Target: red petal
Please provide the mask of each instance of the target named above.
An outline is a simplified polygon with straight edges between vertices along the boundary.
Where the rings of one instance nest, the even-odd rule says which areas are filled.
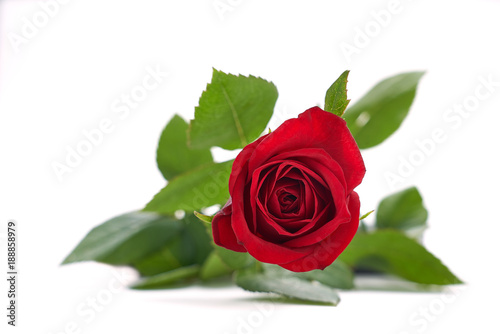
[[[233,161],[232,169],[229,180],[229,193],[232,194],[234,184],[237,178],[244,168],[243,168],[247,163],[249,158],[253,153],[255,149],[268,135],[264,135],[245,147],[243,149],[237,156],[234,162]]]
[[[244,161],[248,159],[248,165],[250,173],[273,157],[281,153],[293,151],[305,148],[320,148],[326,151],[341,167],[344,173],[347,186],[346,193],[350,193],[356,186],[360,184],[365,173],[365,167],[358,147],[343,119],[331,113],[324,111],[317,107],[313,107],[300,114],[298,118],[291,119],[286,121],[274,131],[261,139],[258,146],[252,145],[253,154],[246,153],[240,160]]]
[[[240,174],[234,185],[235,190],[232,197],[233,203],[231,224],[236,237],[251,255],[261,262],[272,263],[287,263],[303,257],[311,251],[309,248],[296,249],[292,249],[269,242],[254,234],[250,230],[245,217],[244,204],[244,197],[245,180],[246,178],[244,174]]]
[[[246,252],[246,250],[243,246],[239,244],[231,226],[231,217],[232,205],[230,204],[231,200],[229,201],[220,212],[215,215],[212,222],[212,230],[213,238],[215,243],[220,246],[234,251],[241,252]]]
[[[352,192],[348,200],[348,205],[351,216],[350,222],[340,225],[339,228],[326,239],[320,243],[317,244],[314,250],[308,255],[300,259],[287,263],[278,264],[284,268],[296,272],[303,272],[318,269],[323,269],[328,266],[341,254],[351,241],[357,231],[359,224],[359,212],[360,204],[358,195],[354,192]]]
[[[331,215],[323,217],[317,217],[315,214],[315,224],[318,228],[316,230],[308,234],[292,239],[283,244],[284,246],[293,247],[301,247],[315,244],[323,240],[334,232],[341,225],[351,220],[350,210],[348,208],[345,197],[346,195],[342,186],[338,179],[326,167],[322,166],[324,170],[320,172],[325,180],[328,184],[328,187],[334,202],[335,208],[331,207],[329,208]],[[320,170],[320,166],[316,166],[316,170]]]

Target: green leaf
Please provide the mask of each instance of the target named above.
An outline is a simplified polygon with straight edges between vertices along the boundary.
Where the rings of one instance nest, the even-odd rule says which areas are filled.
[[[203,280],[207,280],[223,276],[227,276],[234,271],[226,265],[215,251],[213,251],[206,260],[201,268],[200,277]]]
[[[154,197],[146,206],[143,210],[166,214],[173,214],[179,210],[190,211],[199,210],[215,204],[225,203],[229,197],[228,186],[228,181],[233,161],[232,160],[221,163],[212,163],[197,168],[181,175],[172,180],[158,193]]]
[[[177,258],[176,250],[182,248],[182,242],[180,238],[174,238],[173,240],[165,244],[161,250],[143,258],[136,261],[131,264],[142,276],[153,276],[176,269],[182,267],[181,259]]]
[[[345,70],[339,77],[330,87],[326,92],[325,101],[325,111],[329,111],[338,116],[342,116],[346,108],[350,101],[347,97],[347,90],[346,88],[348,80],[347,79],[350,70]]]
[[[323,284],[334,288],[345,289],[352,289],[354,286],[354,275],[352,271],[346,264],[339,260],[335,260],[331,265],[327,267],[323,270],[314,270],[307,272],[303,273],[308,279],[312,280],[317,281]]]
[[[141,280],[130,288],[135,289],[160,289],[169,287],[178,282],[184,280],[191,278],[195,278],[198,274],[200,270],[200,265],[194,265],[183,267],[153,276],[145,278]]]
[[[277,90],[274,84],[263,79],[252,76],[234,76],[214,69],[212,80],[200,98],[199,106],[195,108],[195,119],[191,121],[188,136],[191,147],[200,149],[217,146],[230,150],[241,148],[252,142],[261,135],[270,119],[278,96]]]
[[[250,266],[255,264],[256,260],[252,256],[247,253],[241,252],[236,252],[219,246],[215,246],[215,250],[221,259],[229,268],[237,270],[238,269],[242,269]]]
[[[148,254],[157,250],[170,240],[176,237],[181,229],[181,223],[174,218],[163,216],[154,213],[144,212],[132,212],[114,218],[91,230],[86,236],[66,258],[63,262],[63,264],[82,261],[97,261],[110,264],[121,265],[128,264]]]
[[[195,210],[194,214],[198,219],[205,223],[210,224],[211,224],[214,217],[215,216],[211,216],[205,215],[196,211]]]
[[[283,277],[293,277],[310,281],[316,281],[324,285],[335,288],[344,289],[352,289],[354,286],[354,274],[351,268],[341,261],[337,259],[337,260],[323,270],[314,270],[307,272],[293,272],[285,269],[277,265],[271,264],[262,264],[262,266],[267,275]]]
[[[276,293],[287,297],[320,303],[335,305],[339,303],[340,299],[336,291],[330,287],[317,282],[313,282],[292,276],[273,274],[273,272],[256,272],[252,270],[238,271],[236,275],[236,284],[246,290],[258,292],[267,292]]]
[[[380,229],[387,228],[391,228],[403,231],[407,231],[416,228],[425,227],[428,215],[427,209],[423,205],[422,197],[416,187],[412,187],[391,195],[383,199],[378,206],[376,218],[376,227]]]
[[[180,233],[169,242],[164,244],[158,251],[140,259],[132,264],[143,276],[150,276],[165,272],[181,267],[188,266],[194,264],[202,264],[213,250],[211,237],[209,236],[203,223],[197,219],[194,215],[190,214],[183,218]]]
[[[356,103],[346,110],[344,116],[345,120],[360,149],[364,149],[375,146],[381,143],[393,133],[397,130],[407,115],[414,98],[418,83],[424,72],[407,72],[386,79],[380,82]]]
[[[365,219],[372,214],[375,210],[372,210],[368,212],[363,215],[359,218],[360,221],[364,219]]]
[[[189,214],[183,219],[185,223],[184,228],[181,234],[182,248],[177,250],[179,259],[180,258],[183,265],[194,263],[198,264],[202,264],[213,250],[212,241],[212,237],[207,232],[206,225],[192,214]]]
[[[187,135],[188,125],[179,115],[174,115],[163,131],[158,144],[157,153],[157,164],[160,171],[167,181],[183,173],[209,163],[213,162],[212,154],[209,149],[192,149],[187,147]]]
[[[395,275],[417,283],[442,285],[462,283],[440,260],[426,250],[422,245],[397,230],[379,230],[372,233],[358,233],[346,249],[338,258],[348,265],[355,268],[374,270]]]

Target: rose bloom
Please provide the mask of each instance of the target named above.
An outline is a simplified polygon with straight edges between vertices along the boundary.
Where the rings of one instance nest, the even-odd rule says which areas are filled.
[[[330,265],[348,245],[358,229],[360,204],[358,194],[352,190],[361,183],[365,173],[365,167],[358,147],[343,119],[316,106],[300,114],[298,118],[287,120],[273,132],[263,136],[243,149],[234,161],[229,181],[230,200],[215,216],[212,223],[213,240],[218,245],[237,252],[247,252],[261,262],[276,264],[291,271],[301,272],[324,268]]]

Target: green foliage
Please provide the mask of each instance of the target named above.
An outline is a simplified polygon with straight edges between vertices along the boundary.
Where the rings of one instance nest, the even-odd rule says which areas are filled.
[[[222,261],[230,268],[234,270],[246,268],[255,264],[256,260],[251,256],[247,253],[239,252],[235,252],[219,246],[215,246],[215,250]]]
[[[136,268],[143,276],[148,276],[155,275],[182,267],[189,266],[194,264],[201,265],[213,249],[211,238],[208,234],[203,223],[196,218],[192,213],[181,220],[181,231],[173,238],[164,244],[162,248],[132,263],[132,266]]]
[[[194,211],[194,215],[203,222],[209,224],[211,224],[214,216],[211,216],[205,215],[196,211]]]
[[[346,264],[339,260],[335,260],[331,265],[327,267],[323,270],[316,269],[306,273],[302,273],[307,279],[321,283],[321,284],[329,286],[333,288],[344,289],[350,289],[354,288],[354,274],[350,268]]]
[[[144,210],[165,214],[174,214],[177,210],[182,210],[191,212],[197,210],[208,207],[215,204],[220,204],[226,202],[229,197],[228,186],[228,181],[233,161],[227,161],[222,163],[211,163],[197,168],[181,175],[172,180],[159,192],[154,197],[145,207]]]
[[[406,231],[417,228],[425,228],[428,215],[426,208],[423,205],[422,197],[416,187],[412,187],[391,195],[383,199],[380,203],[376,211],[376,227],[380,229],[387,228],[391,228],[403,231]]]
[[[216,146],[229,150],[241,148],[258,138],[263,132],[272,115],[278,95],[277,89],[274,84],[263,79],[252,76],[246,77],[241,75],[237,76],[219,71],[214,69],[212,80],[203,93],[195,110],[195,119],[191,121],[188,136],[191,147],[201,149]]]
[[[347,88],[346,88],[348,80],[347,79],[349,73],[348,69],[341,74],[341,75],[330,87],[327,91],[325,98],[325,111],[329,111],[338,116],[342,116],[350,101],[347,97]]]
[[[339,257],[340,260],[352,267],[373,270],[395,275],[400,277],[417,283],[442,285],[462,283],[461,281],[438,259],[417,242],[400,232],[395,230],[388,229],[376,231],[372,233],[358,233],[351,243]]]
[[[213,251],[209,256],[201,268],[200,277],[203,280],[208,280],[231,274],[234,271],[225,264],[217,253],[217,252]]]
[[[209,149],[192,149],[187,146],[187,135],[188,125],[179,115],[174,115],[163,131],[160,138],[157,150],[157,163],[158,167],[165,179],[170,180],[177,176],[196,168],[213,162],[212,155]]]
[[[198,274],[200,270],[200,265],[192,265],[190,266],[182,267],[180,268],[142,279],[130,288],[137,289],[155,289],[170,288],[173,284],[178,283],[183,280],[195,278]]]
[[[122,265],[129,264],[157,250],[177,236],[178,236],[181,230],[181,223],[174,218],[147,212],[132,212],[114,218],[91,230],[87,235],[71,253],[66,258],[62,264],[84,261],[95,261],[117,265]]]
[[[372,210],[362,215],[359,219],[360,221],[364,219],[365,219],[372,214],[375,210]]]
[[[259,292],[272,292],[287,297],[300,300],[332,305],[336,305],[341,301],[336,290],[327,285],[322,284],[318,282],[314,282],[306,278],[300,273],[294,273],[273,265],[265,265],[263,270],[248,269],[237,272],[235,280],[237,285],[248,291]]]
[[[380,82],[346,111],[344,117],[360,149],[365,149],[375,146],[381,143],[397,130],[407,115],[416,93],[417,84],[425,72],[411,72],[400,74],[386,79]]]

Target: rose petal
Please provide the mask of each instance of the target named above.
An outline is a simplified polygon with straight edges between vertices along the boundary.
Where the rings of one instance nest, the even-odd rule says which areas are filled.
[[[290,207],[300,209],[300,202],[302,201],[301,194],[301,182],[285,177],[277,181],[275,187],[268,196],[267,209],[270,213],[277,217],[284,218],[287,213],[283,211],[283,199],[280,200],[280,196],[282,198],[288,196],[285,194],[290,194],[296,198]]]
[[[352,192],[348,199],[348,205],[352,220],[339,226],[328,238],[317,244],[312,252],[303,258],[287,263],[278,264],[284,268],[296,272],[303,272],[315,269],[323,269],[330,265],[344,250],[348,245],[356,233],[359,225],[359,211],[360,205],[359,198],[356,192]]]
[[[289,225],[283,224],[283,220],[271,218],[265,211],[257,210],[257,219],[259,220],[258,231],[265,239],[283,245],[288,246],[287,242],[295,239],[303,235],[316,228],[317,219],[307,219],[291,221]],[[318,214],[318,219],[324,218],[323,216],[325,215],[328,208],[324,208],[322,212]]]
[[[329,216],[323,217],[323,220],[315,217],[315,230],[305,235],[295,238],[283,244],[289,247],[299,247],[308,246],[319,242],[325,238],[338,228],[338,226],[350,220],[350,213],[347,206],[344,192],[342,188],[339,188],[340,183],[338,181],[332,174],[330,177],[326,174],[329,185],[332,190],[332,195],[334,203],[330,208]]]
[[[296,250],[281,246],[265,240],[250,231],[245,215],[244,206],[244,193],[246,177],[243,172],[236,180],[235,179],[233,197],[232,195],[233,203],[231,225],[237,239],[253,257],[262,262],[271,263],[287,263],[303,257],[311,251],[306,247]]]
[[[314,228],[307,228],[308,234],[299,234],[287,241],[280,240],[284,246],[291,247],[302,247],[312,245],[322,240],[332,233],[339,225],[350,220],[350,214],[347,208],[346,200],[344,190],[341,184],[334,174],[324,166],[318,164],[314,169],[319,170],[327,184],[329,193],[324,195],[331,196],[334,205],[330,204],[326,206],[329,210],[326,215],[317,216],[320,212],[324,212],[322,208],[316,208],[316,212],[311,222],[314,224]],[[311,164],[313,165],[317,163],[316,162]]]
[[[317,148],[309,148],[307,149],[302,149],[291,152],[282,153],[273,158],[273,160],[284,161],[288,161],[290,160],[298,163],[303,166],[308,170],[314,170],[315,173],[322,175],[314,166],[326,167],[330,172],[334,173],[337,178],[346,190],[346,193],[350,193],[352,190],[347,189],[344,172],[341,167],[325,150]],[[302,168],[296,167],[300,170]]]
[[[253,219],[247,223],[252,225],[252,230],[255,234],[257,228],[257,224],[255,220],[257,207],[257,202],[263,203],[267,203],[267,194],[260,194],[260,190],[263,185],[265,189],[269,189],[265,192],[271,192],[276,180],[276,171],[280,165],[272,164],[267,164],[254,171],[252,176],[251,183],[249,187],[249,192],[244,192],[250,195],[245,197],[249,203],[249,207],[252,214]],[[246,187],[248,188],[248,184]]]
[[[231,199],[230,199],[223,208],[223,209],[216,214],[212,221],[212,230],[213,238],[215,243],[220,246],[234,251],[241,252],[246,252],[246,250],[243,246],[239,244],[233,231],[231,225],[231,214],[232,210]]]
[[[229,193],[231,194],[234,187],[234,184],[237,178],[242,171],[243,167],[247,165],[249,157],[252,155],[255,149],[268,135],[266,134],[244,147],[242,151],[238,154],[233,163],[231,173],[229,179]]]
[[[314,221],[316,229],[314,231],[302,236],[298,236],[282,244],[285,246],[294,248],[295,247],[300,247],[309,246],[320,242],[330,235],[334,231],[342,224],[350,221],[350,217],[349,212],[346,206],[343,206],[338,215],[333,218],[333,219],[321,222],[317,220]]]
[[[265,187],[264,191],[269,196],[275,186],[276,180],[279,176],[285,175],[296,180],[303,182],[305,186],[305,197],[304,202],[306,206],[304,209],[304,213],[301,217],[313,218],[315,212],[321,211],[326,203],[332,201],[332,198],[327,184],[322,177],[306,166],[296,161],[290,160],[278,160],[267,164],[257,169],[252,176],[252,186],[250,194],[251,198],[256,198],[258,191]],[[273,173],[273,180],[270,179],[266,181],[258,180],[259,173],[274,164],[280,164],[275,175]],[[266,195],[259,194],[258,198],[260,199]],[[270,204],[266,202],[262,204],[266,207]],[[318,167],[323,170],[324,166]]]
[[[273,157],[283,152],[289,152],[304,148],[320,148],[326,151],[341,167],[345,176],[347,193],[360,184],[365,172],[365,167],[358,147],[355,141],[342,118],[328,112],[326,112],[317,107],[313,107],[300,114],[298,118],[291,119],[286,121],[279,127],[260,141],[258,145],[252,146],[253,153],[247,153],[240,159],[248,160],[249,171],[253,171]]]
[[[293,176],[292,170],[288,169],[289,171],[284,178],[276,182],[275,187],[289,187],[293,186],[293,181],[287,177],[292,176],[299,180],[300,176],[308,182],[312,183],[308,174],[313,175],[315,179],[320,180],[326,187],[321,186],[320,189],[312,185],[314,193],[312,197],[315,201],[314,214],[305,220],[306,217],[295,217],[299,224],[292,223],[288,225],[281,225],[280,219],[289,217],[281,213],[281,208],[276,197],[267,202],[267,206],[263,205],[262,201],[256,200],[257,208],[252,208],[254,232],[259,232],[267,240],[293,247],[301,247],[314,244],[320,241],[327,236],[341,224],[350,217],[345,204],[345,194],[343,190],[343,186],[333,173],[333,172],[315,160],[313,158],[310,163],[313,168],[320,171],[324,176],[323,178],[307,168],[294,161],[274,161],[282,164],[279,169],[283,170],[285,164],[289,164],[295,167],[293,171],[300,171]],[[318,193],[330,203],[332,202],[336,205],[331,205],[330,210],[328,215],[324,215],[324,209],[329,206],[318,206]],[[255,173],[252,182],[252,197],[255,197],[253,193],[257,191],[256,187],[257,183],[263,185],[255,179],[259,176]],[[336,219],[332,219],[336,212],[335,206],[345,209],[339,211],[340,215]],[[259,194],[259,199],[265,195]],[[339,176],[343,177],[341,170]],[[321,217],[316,216],[321,212]],[[305,232],[312,232],[306,235]]]

